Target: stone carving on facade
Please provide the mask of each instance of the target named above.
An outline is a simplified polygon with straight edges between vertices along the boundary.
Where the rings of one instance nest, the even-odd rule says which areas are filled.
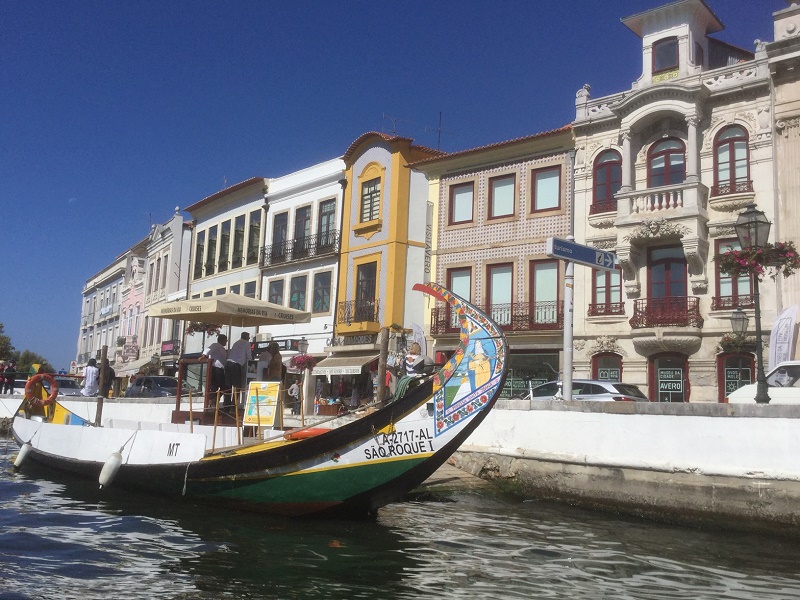
[[[666,237],[676,237],[681,238],[690,231],[686,226],[669,221],[666,219],[647,219],[631,231],[631,233],[624,237],[623,240],[630,243],[634,243],[641,240]]]
[[[593,227],[601,229],[606,229],[614,226],[616,222],[617,212],[611,212],[609,213],[600,213],[596,215],[589,215],[588,220],[589,224]]]
[[[641,288],[638,275],[641,257],[637,248],[629,245],[617,246],[617,261],[623,275],[623,282],[627,297],[632,298],[637,298],[640,294]]]
[[[795,129],[800,125],[800,116],[796,117],[784,118],[779,119],[776,123],[776,128],[779,133],[785,137],[788,137],[790,130]]]
[[[616,247],[616,238],[606,238],[602,239],[591,239],[587,240],[593,247],[604,250],[614,250]]]
[[[771,127],[771,109],[767,106],[757,108],[757,115],[756,119],[758,124],[758,133],[759,137],[770,135]]]
[[[603,353],[613,353],[618,354],[624,357],[628,357],[628,353],[618,344],[616,336],[598,336],[591,348],[589,352],[593,355]]]
[[[586,341],[582,339],[578,339],[574,340],[573,345],[574,349],[578,351],[582,351],[586,345]]]
[[[703,83],[711,90],[714,91],[725,88],[739,86],[756,79],[758,75],[758,70],[756,66],[746,68],[721,74],[713,77],[706,78]]]
[[[722,237],[736,237],[734,225],[730,224],[716,224],[708,223],[709,236],[713,238]]]

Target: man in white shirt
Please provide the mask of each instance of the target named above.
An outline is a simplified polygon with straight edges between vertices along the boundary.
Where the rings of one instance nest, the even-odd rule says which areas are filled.
[[[239,391],[244,388],[244,378],[247,362],[252,359],[251,348],[249,340],[250,334],[246,332],[242,332],[240,340],[234,343],[229,352],[225,366],[225,375],[226,385],[230,388],[234,388]],[[233,405],[233,398],[229,395],[224,403],[227,405]]]
[[[210,392],[215,395],[218,390],[223,391],[226,387],[225,365],[228,355],[226,348],[227,338],[224,334],[220,334],[217,338],[217,342],[212,343],[202,352],[203,356],[207,356],[212,360],[212,364],[210,382]],[[217,398],[214,398],[215,403]]]

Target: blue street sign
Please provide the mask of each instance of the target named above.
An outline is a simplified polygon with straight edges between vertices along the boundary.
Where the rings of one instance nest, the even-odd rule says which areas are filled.
[[[575,243],[575,242],[552,237],[547,239],[546,246],[546,255],[553,258],[557,258],[592,267],[596,269],[605,270],[613,270],[616,262],[614,253],[588,246]]]

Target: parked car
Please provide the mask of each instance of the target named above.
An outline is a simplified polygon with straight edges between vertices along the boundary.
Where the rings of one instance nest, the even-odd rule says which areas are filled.
[[[770,404],[800,404],[800,361],[786,361],[778,365],[766,375]],[[757,387],[756,382],[741,387],[727,395],[725,402],[732,403],[755,403],[755,398]]]
[[[64,376],[53,376],[59,388],[59,396],[80,396],[82,387],[78,379]],[[44,381],[43,386],[49,395],[50,389],[49,382]]]
[[[126,390],[124,396],[138,398],[169,397],[176,397],[178,386],[178,382],[177,378],[168,376],[140,376],[133,381]],[[184,382],[182,395],[188,395],[193,389]]]
[[[573,383],[573,389],[572,396],[573,400],[610,401],[649,401],[646,395],[635,385],[625,383],[594,380],[575,379]],[[562,381],[552,381],[532,387],[530,394],[532,400],[564,399],[561,392]]]

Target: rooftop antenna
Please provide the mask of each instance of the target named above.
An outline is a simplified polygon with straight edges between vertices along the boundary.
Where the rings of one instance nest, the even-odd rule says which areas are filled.
[[[442,129],[442,113],[440,110],[439,115],[439,121],[437,129],[436,127],[437,135],[437,150],[440,150],[442,133],[448,134],[452,133]],[[432,130],[432,128],[429,128],[426,124],[425,129],[426,132]]]
[[[393,117],[384,113],[382,113],[382,118],[385,119],[392,121],[392,135],[397,135],[397,123],[400,119],[396,117]]]

